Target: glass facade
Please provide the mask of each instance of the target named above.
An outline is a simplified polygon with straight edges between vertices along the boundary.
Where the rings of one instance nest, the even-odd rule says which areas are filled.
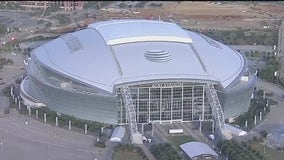
[[[42,66],[34,58],[29,62],[28,71],[29,81],[27,92],[31,96],[36,98],[53,110],[63,113],[75,116],[79,118],[113,124],[124,124],[128,123],[127,114],[124,104],[124,100],[122,94],[122,86],[117,86],[114,93],[106,93],[98,88],[90,87],[54,72]],[[195,81],[186,81],[172,82],[163,80],[151,83],[137,84],[129,86],[133,103],[136,111],[136,120],[138,123],[159,122],[185,122],[202,120],[204,121],[213,119],[212,110],[207,97],[207,83],[204,81],[193,82]],[[244,112],[248,109],[252,90],[256,83],[255,77],[251,77],[247,83],[243,82],[218,93],[219,100],[223,109],[225,118],[234,117]],[[214,87],[218,89],[218,84]]]
[[[181,122],[185,121],[202,120],[207,120],[212,119],[212,113],[211,108],[207,101],[205,89],[206,85],[205,83],[183,82],[164,82],[162,83],[153,83],[138,85],[134,85],[129,87],[131,92],[132,100],[136,108],[137,120],[138,123],[159,122],[168,122],[177,121]],[[121,88],[117,88],[117,101],[118,123],[121,124],[127,123],[127,114],[124,105],[121,93]]]
[[[249,105],[254,88],[256,85],[257,77],[253,75],[251,75],[250,77],[249,75],[249,80],[246,82],[242,82],[241,81],[242,85],[237,85],[232,88],[226,89],[223,93],[219,93],[218,96],[222,106],[224,106],[223,108],[225,119],[234,118],[248,111],[250,105]]]
[[[60,75],[40,65],[37,61],[31,60],[28,67],[29,79],[27,82],[29,83],[27,93],[36,97],[39,101],[44,103],[47,107],[54,111],[74,116],[82,119],[96,121],[109,124],[117,124],[116,105],[116,97],[112,95],[108,95],[101,93],[98,89],[89,87],[80,83],[67,78]]]

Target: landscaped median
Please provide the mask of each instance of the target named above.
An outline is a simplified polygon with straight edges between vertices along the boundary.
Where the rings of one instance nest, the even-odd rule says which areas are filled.
[[[124,159],[131,160],[148,160],[148,159],[146,155],[143,150],[139,147],[132,144],[124,144],[120,143],[114,147],[114,153],[112,159],[115,160],[126,160]]]
[[[240,143],[236,141],[232,140],[226,140],[224,141],[220,141],[217,145],[217,146],[220,150],[221,155],[225,158],[232,160],[268,160],[261,152],[257,151],[254,149],[248,144],[244,142]]]
[[[196,141],[194,138],[188,135],[180,135],[176,136],[172,136],[168,137],[168,138],[173,145],[173,147],[174,147],[178,150],[180,150],[180,147],[178,147],[182,144],[189,142]]]

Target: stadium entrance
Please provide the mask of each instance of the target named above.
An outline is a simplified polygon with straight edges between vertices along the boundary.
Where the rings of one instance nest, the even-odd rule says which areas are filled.
[[[160,122],[158,123],[167,122],[171,123],[176,121],[183,122],[187,122],[197,120],[209,120],[213,119],[212,114],[212,110],[210,106],[206,95],[205,88],[207,85],[206,83],[188,82],[162,82],[158,83],[152,83],[129,86],[133,103],[135,107],[137,123]],[[124,102],[122,98],[122,89],[118,87],[117,91],[118,101],[117,100],[118,118],[118,123],[123,124],[128,123],[128,119],[124,105]]]

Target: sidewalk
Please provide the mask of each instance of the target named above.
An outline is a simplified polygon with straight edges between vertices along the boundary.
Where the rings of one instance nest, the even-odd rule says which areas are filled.
[[[154,156],[153,155],[144,144],[140,145],[137,146],[141,147],[145,154],[149,160],[156,160]]]

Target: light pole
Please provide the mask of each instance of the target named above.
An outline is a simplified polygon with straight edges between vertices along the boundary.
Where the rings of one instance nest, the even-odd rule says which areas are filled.
[[[202,121],[201,116],[199,116],[199,120],[200,124],[199,128],[200,134],[202,131]]]
[[[210,120],[212,121],[212,134],[214,134],[215,127],[214,124],[215,126],[214,120],[215,119]]]
[[[266,149],[265,144],[263,145],[264,149],[263,153],[265,154],[266,153]]]
[[[152,137],[153,139],[154,131],[154,123],[152,123]]]

